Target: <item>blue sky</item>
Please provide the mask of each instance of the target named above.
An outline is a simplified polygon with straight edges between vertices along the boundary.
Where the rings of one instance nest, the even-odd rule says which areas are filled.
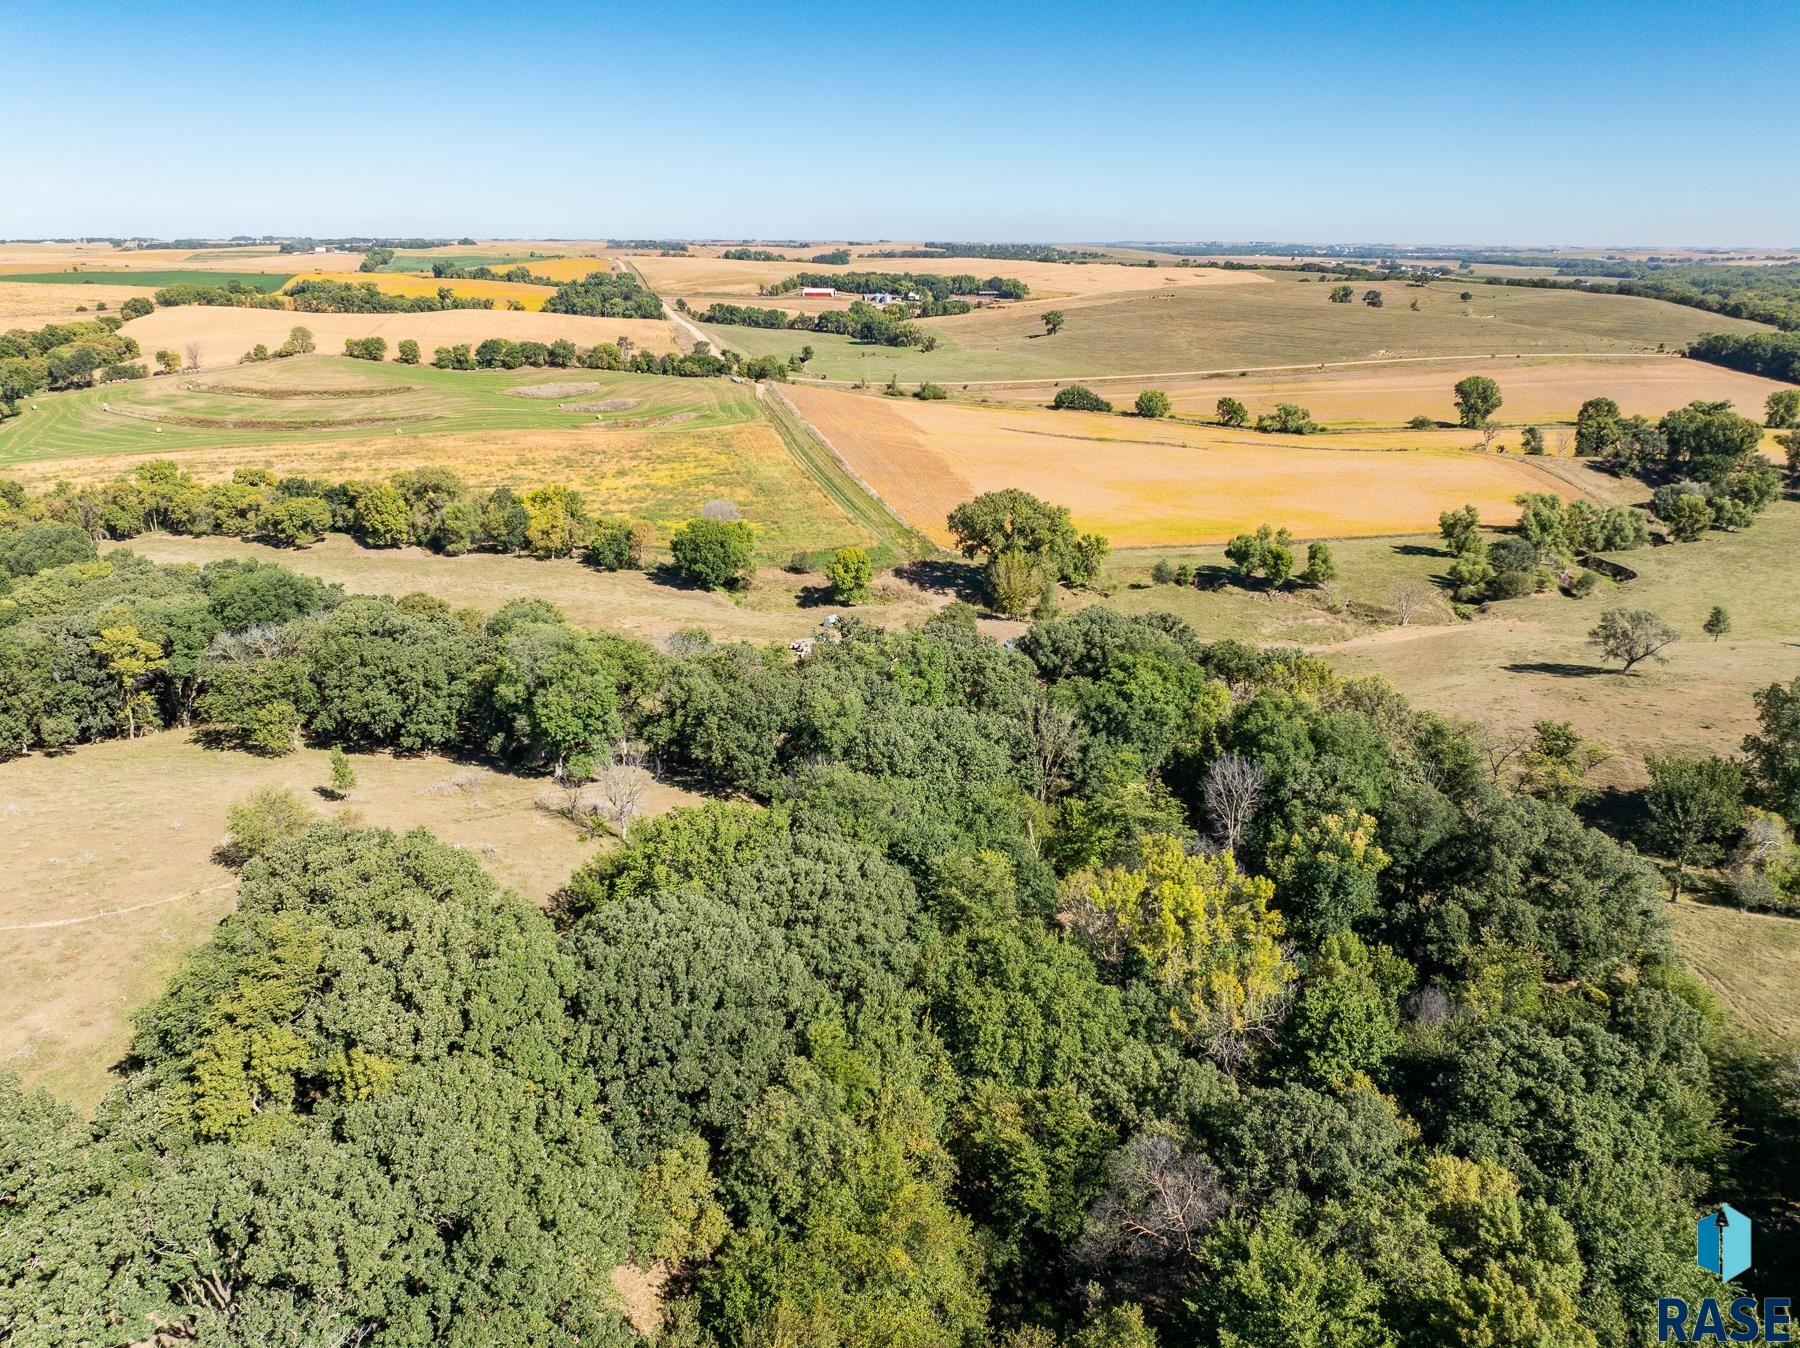
[[[1173,239],[1800,246],[1800,5],[1793,0],[1716,5],[1558,3],[1293,5],[811,4],[265,5],[60,4],[5,0],[0,5],[0,118],[13,130],[0,172],[0,236],[300,232],[556,237],[920,238],[1060,240]]]

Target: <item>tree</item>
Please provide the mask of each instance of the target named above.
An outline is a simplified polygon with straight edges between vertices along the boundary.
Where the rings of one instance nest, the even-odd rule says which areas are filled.
[[[422,354],[419,343],[412,339],[403,339],[398,343],[396,359],[400,364],[417,365],[421,363]]]
[[[826,579],[836,603],[851,605],[867,603],[870,599],[873,570],[872,562],[866,550],[859,546],[849,545],[836,549],[826,568]]]
[[[589,523],[582,497],[578,491],[561,484],[540,486],[528,492],[521,500],[526,513],[525,541],[533,556],[546,559],[572,556],[587,544]]]
[[[302,835],[316,818],[293,792],[280,787],[264,787],[231,804],[227,811],[231,855],[240,866],[264,854],[281,842]]]
[[[1576,421],[1575,451],[1578,456],[1589,457],[1605,455],[1611,452],[1622,435],[1621,412],[1617,402],[1603,397],[1586,400],[1579,409]]]
[[[1696,401],[1666,414],[1657,425],[1666,443],[1666,469],[1713,486],[1721,485],[1731,473],[1757,452],[1764,430],[1757,422],[1733,413],[1729,401]]]
[[[1765,423],[1770,429],[1785,429],[1800,426],[1800,389],[1784,389],[1768,394],[1765,403]]]
[[[151,300],[140,296],[135,296],[126,300],[121,304],[119,312],[122,319],[128,322],[149,315],[155,307]],[[103,303],[99,308],[105,308]]]
[[[1059,309],[1053,309],[1045,312],[1042,316],[1042,320],[1046,335],[1054,335],[1062,330],[1066,322],[1065,313]]]
[[[628,839],[632,825],[641,811],[644,799],[655,781],[641,748],[621,737],[611,745],[594,776],[594,784],[601,801],[601,816],[620,839]]]
[[[1138,394],[1134,406],[1138,416],[1155,419],[1168,416],[1171,410],[1171,402],[1167,394],[1161,390],[1145,389]]]
[[[1477,429],[1486,425],[1494,412],[1502,405],[1503,400],[1498,383],[1490,377],[1472,374],[1458,382],[1453,389],[1461,426]]]
[[[1742,748],[1747,755],[1759,802],[1781,814],[1792,825],[1800,828],[1800,678],[1785,687],[1773,682],[1752,696],[1758,718],[1758,730],[1745,737]]]
[[[1187,1039],[1225,1057],[1234,1056],[1245,1036],[1264,1031],[1272,1022],[1293,972],[1280,946],[1285,923],[1269,905],[1275,889],[1268,879],[1242,874],[1231,855],[1189,856],[1176,836],[1152,833],[1140,841],[1141,866],[1113,866],[1095,875],[1077,876],[1072,883],[1070,901],[1090,917],[1085,927],[1100,941],[1099,952],[1106,959],[1110,940],[1142,957],[1178,998],[1170,1012],[1171,1022]]]
[[[1216,417],[1220,424],[1227,427],[1244,427],[1249,419],[1247,407],[1240,401],[1230,397],[1222,397],[1216,403]]]
[[[1409,626],[1412,617],[1432,600],[1432,590],[1417,582],[1403,581],[1395,583],[1390,593],[1390,604],[1401,626]]]
[[[1729,612],[1723,606],[1713,606],[1710,611],[1703,625],[1703,631],[1716,642],[1720,637],[1730,633],[1732,626]]]
[[[1333,303],[1349,304],[1354,298],[1354,288],[1349,285],[1337,285],[1332,288],[1328,295],[1328,300]]]
[[[1051,580],[1079,586],[1093,580],[1108,550],[1106,540],[1094,534],[1078,534],[1066,507],[1052,505],[1023,490],[1011,488],[986,493],[956,507],[948,518],[948,528],[964,556],[993,564],[1007,553],[1022,556],[1032,567],[1042,569]]]
[[[1204,1284],[1192,1307],[1193,1327],[1215,1326],[1219,1348],[1394,1348],[1396,1338],[1381,1318],[1382,1288],[1343,1253],[1324,1249],[1305,1236],[1292,1218],[1279,1213],[1255,1220],[1237,1217],[1222,1221],[1207,1241],[1202,1258],[1218,1273]]]
[[[1536,799],[1549,801],[1572,809],[1591,792],[1587,776],[1605,757],[1605,752],[1584,740],[1568,722],[1541,719],[1535,722],[1531,739],[1522,747],[1519,788]]]
[[[1308,544],[1306,566],[1301,579],[1316,587],[1322,586],[1337,578],[1338,572],[1334,556],[1329,544],[1322,540],[1314,540]]]
[[[1237,852],[1266,788],[1263,771],[1251,760],[1239,754],[1221,754],[1209,764],[1202,783],[1202,799],[1216,839],[1226,851]]]
[[[1534,425],[1524,427],[1521,439],[1521,451],[1528,455],[1542,455],[1546,452],[1544,438],[1541,429]]]
[[[1735,762],[1717,757],[1665,756],[1650,755],[1646,760],[1651,780],[1645,795],[1647,840],[1652,848],[1676,863],[1671,897],[1680,898],[1688,866],[1712,866],[1723,858],[1726,848],[1742,830],[1744,819],[1743,799],[1748,783],[1744,769]]]
[[[356,788],[358,779],[349,758],[339,746],[332,746],[329,763],[330,773],[328,786],[331,792],[337,799],[345,799]]]
[[[707,588],[737,588],[749,582],[754,562],[754,534],[745,522],[694,519],[674,533],[670,544],[674,569],[683,578]]]
[[[1256,418],[1255,429],[1260,432],[1303,435],[1312,433],[1320,429],[1311,417],[1309,410],[1296,404],[1279,403],[1272,412],[1261,414]]]
[[[1379,290],[1369,289],[1364,292],[1362,300],[1365,305],[1372,308],[1378,308],[1383,307],[1384,302],[1382,294]]]
[[[182,357],[174,350],[162,349],[156,352],[154,358],[165,374],[174,374],[180,370],[182,363]]]
[[[1113,409],[1111,403],[1083,385],[1071,384],[1059,389],[1052,399],[1051,408],[1058,410],[1074,410],[1110,413]]]
[[[1679,640],[1678,634],[1654,613],[1644,610],[1616,608],[1604,611],[1599,622],[1589,633],[1588,643],[1599,648],[1605,658],[1619,660],[1622,664],[1622,672],[1628,672],[1645,658],[1653,658],[1667,664],[1667,657],[1662,654],[1665,648]]]
[[[1439,518],[1440,532],[1451,552],[1459,555],[1468,551],[1479,537],[1479,515],[1477,509],[1472,503],[1458,510],[1441,512]]]
[[[411,516],[407,502],[393,486],[379,485],[368,488],[355,498],[354,512],[356,528],[366,545],[373,547],[401,546],[411,541]]]
[[[199,368],[202,352],[200,345],[197,341],[190,341],[184,345],[185,368],[192,370]]]
[[[103,627],[90,647],[119,686],[121,713],[126,722],[128,739],[135,739],[139,717],[152,710],[152,698],[143,686],[148,678],[166,667],[168,663],[162,645],[141,636],[136,626],[128,623],[112,627]]]

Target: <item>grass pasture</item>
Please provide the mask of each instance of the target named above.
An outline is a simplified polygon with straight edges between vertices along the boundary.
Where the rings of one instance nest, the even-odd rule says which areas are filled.
[[[449,371],[312,356],[236,368],[221,374],[159,379],[38,397],[0,430],[0,471],[33,486],[104,479],[150,458],[171,459],[206,479],[225,478],[242,466],[335,479],[375,476],[426,466],[453,467],[473,486],[564,484],[581,489],[593,511],[642,518],[659,542],[715,497],[733,501],[756,530],[766,558],[784,561],[794,552],[870,540],[868,532],[833,501],[766,418],[750,387],[725,381],[586,371]],[[555,398],[520,396],[534,386],[586,386]],[[342,396],[354,388],[372,396]]]
[[[1796,969],[1800,964],[1800,920],[1690,902],[1681,902],[1669,907],[1677,946],[1695,973],[1712,989],[1734,1021],[1755,1036],[1792,1050],[1800,1046],[1800,1005],[1792,996]]]
[[[921,322],[941,343],[936,351],[862,346],[844,337],[791,331],[720,327],[712,330],[718,341],[748,355],[791,354],[807,343],[816,349],[807,374],[825,379],[914,384],[929,379],[951,388],[997,381],[1149,376],[1269,369],[1350,361],[1526,355],[1642,354],[1677,349],[1706,331],[1760,331],[1761,326],[1655,300],[1449,281],[1423,288],[1380,283],[1386,302],[1382,308],[1328,302],[1329,287],[1286,273],[1183,271],[1109,268],[1130,278],[1225,276],[1239,284],[1178,284],[1125,292],[1079,295],[1053,305],[1032,300]],[[1049,306],[1064,309],[1067,327],[1054,337],[1044,336],[1040,314]]]
[[[1070,507],[1079,526],[1104,533],[1120,548],[1217,542],[1266,521],[1307,537],[1404,533],[1434,526],[1439,511],[1473,501],[1491,523],[1517,518],[1516,495],[1526,491],[1578,492],[1568,481],[1516,456],[1481,455],[1457,448],[1321,447],[1326,437],[1269,436],[1102,415],[929,403],[797,386],[790,393],[795,406],[875,492],[927,536],[947,543],[945,517],[955,505],[985,491],[1017,486]]]
[[[12,284],[125,285],[156,288],[181,284],[224,286],[234,283],[250,289],[271,293],[284,287],[294,276],[293,271],[273,272],[244,272],[205,270],[104,270],[96,268],[84,268],[80,270],[45,272],[0,272],[0,279]]]
[[[402,339],[418,340],[428,361],[436,346],[480,342],[490,337],[551,342],[564,337],[583,347],[628,337],[635,348],[659,354],[676,351],[672,325],[668,320],[612,319],[533,312],[470,309],[390,314],[333,314],[200,306],[161,309],[122,328],[147,354],[163,347],[185,353],[188,343],[198,344],[202,368],[235,365],[241,355],[260,341],[272,349],[282,344],[291,328],[299,324],[313,330],[321,352],[341,352],[345,339],[381,336],[387,341],[391,359]]]
[[[544,901],[594,849],[569,823],[535,805],[545,783],[435,756],[355,755],[359,786],[345,805],[326,802],[314,790],[327,780],[327,753],[313,748],[279,760],[203,749],[182,732],[162,732],[137,741],[110,740],[61,757],[31,757],[0,764],[0,868],[9,880],[0,890],[0,1065],[88,1110],[108,1086],[107,1071],[129,1045],[129,1014],[156,997],[179,962],[232,908],[236,876],[214,860],[230,803],[265,785],[294,789],[323,816],[351,812],[367,824],[401,830],[423,826],[448,843],[473,850],[497,881],[534,901]],[[650,805],[658,813],[692,798],[674,788],[658,786]]]

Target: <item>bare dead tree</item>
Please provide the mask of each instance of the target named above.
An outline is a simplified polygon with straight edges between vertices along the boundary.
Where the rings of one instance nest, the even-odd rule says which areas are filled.
[[[1154,1126],[1132,1137],[1110,1162],[1107,1186],[1091,1208],[1084,1231],[1073,1252],[1078,1262],[1091,1266],[1105,1265],[1143,1268],[1193,1258],[1204,1235],[1229,1207],[1229,1194],[1204,1156],[1184,1154],[1167,1125]]]
[[[703,518],[714,521],[731,522],[741,520],[741,512],[734,502],[723,498],[714,498],[704,503],[700,513]]]
[[[185,344],[184,351],[186,364],[185,368],[192,370],[199,368],[202,353],[199,341],[190,341]]]
[[[1480,428],[1481,432],[1482,450],[1489,451],[1493,442],[1500,432],[1501,427],[1491,421],[1485,421]]]
[[[1245,829],[1253,816],[1264,790],[1265,780],[1263,772],[1252,760],[1236,754],[1226,754],[1214,760],[1207,770],[1203,783],[1203,801],[1221,847],[1234,853],[1240,846]]]
[[[1488,730],[1480,735],[1481,748],[1489,766],[1492,781],[1499,784],[1503,770],[1508,763],[1523,753],[1531,740],[1531,736],[1517,727],[1502,731]]]
[[[1081,727],[1074,714],[1040,690],[1033,693],[1026,706],[1026,725],[1037,781],[1037,797],[1040,802],[1048,802],[1059,794],[1067,779],[1067,770],[1078,752],[1082,737]]]
[[[1431,600],[1431,590],[1416,582],[1405,581],[1395,585],[1391,591],[1390,604],[1402,626],[1408,626],[1413,616]]]
[[[632,824],[641,811],[646,796],[654,780],[642,749],[622,738],[610,748],[606,762],[595,775],[594,788],[600,802],[600,815],[621,839],[627,838]]]

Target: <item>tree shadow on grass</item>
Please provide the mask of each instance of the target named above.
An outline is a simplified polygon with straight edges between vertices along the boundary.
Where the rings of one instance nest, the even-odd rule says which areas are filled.
[[[1414,544],[1397,544],[1392,546],[1392,551],[1398,555],[1413,557],[1448,557],[1452,554],[1441,548],[1428,545]]]
[[[1509,672],[1550,674],[1561,677],[1584,677],[1615,674],[1621,672],[1607,667],[1571,662],[1548,661],[1511,662],[1502,667]]]
[[[931,593],[948,596],[966,603],[977,604],[982,599],[981,571],[971,563],[936,559],[920,559],[895,567],[892,574],[903,581]]]

